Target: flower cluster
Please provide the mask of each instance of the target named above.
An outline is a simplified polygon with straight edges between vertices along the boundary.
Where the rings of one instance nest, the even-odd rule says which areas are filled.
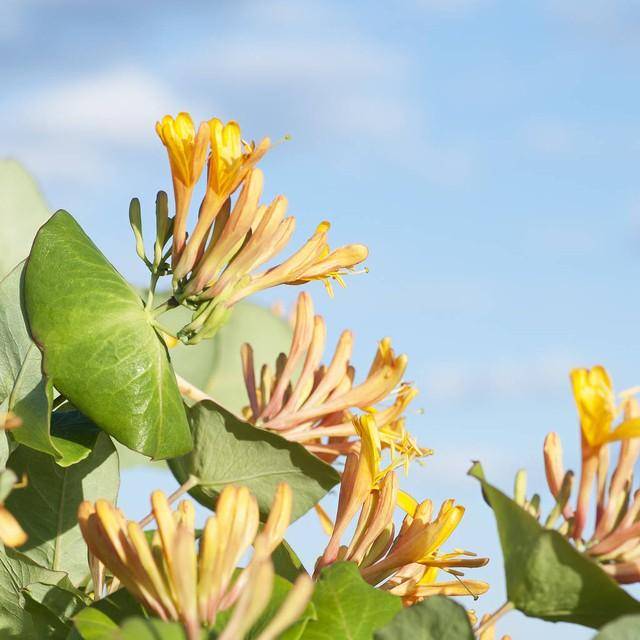
[[[289,440],[303,443],[307,449],[329,462],[354,450],[358,443],[352,439],[356,432],[351,411],[357,409],[369,412],[379,432],[382,445],[391,449],[393,457],[400,455],[406,461],[429,454],[429,450],[419,447],[405,428],[403,413],[418,391],[410,384],[402,381],[407,363],[406,355],[395,356],[388,337],[380,342],[366,379],[359,384],[355,383],[355,369],[350,363],[353,346],[353,333],[347,330],[341,334],[329,365],[321,364],[326,342],[326,325],[321,315],[315,315],[312,301],[308,293],[300,293],[296,304],[293,335],[289,353],[280,355],[272,370],[265,364],[257,377],[251,344],[243,345],[241,354],[244,377],[249,403],[244,412],[244,417],[252,424],[278,433]],[[374,407],[390,398],[395,398],[388,407]]]
[[[609,374],[603,367],[597,366],[590,369],[577,369],[571,372],[572,385],[580,422],[581,444],[581,473],[575,508],[570,504],[574,475],[571,470],[565,472],[561,441],[556,433],[548,433],[544,443],[545,470],[549,489],[556,502],[546,521],[546,526],[553,527],[560,521],[559,530],[575,542],[576,546],[600,563],[603,569],[620,583],[640,582],[640,490],[633,491],[633,477],[634,467],[640,455],[640,407],[633,395],[634,389],[622,393],[618,403]],[[594,530],[590,536],[585,535],[585,528],[591,509],[594,487],[596,492]],[[620,443],[615,466],[610,470],[613,443]],[[539,515],[539,499],[525,504],[534,515]],[[614,426],[619,417],[621,422]]]
[[[484,566],[489,559],[476,557],[475,553],[458,549],[441,555],[440,548],[449,538],[463,517],[464,508],[451,500],[444,501],[435,517],[431,500],[418,503],[398,488],[398,480],[393,461],[381,470],[381,444],[374,418],[366,414],[353,422],[360,438],[360,451],[348,453],[341,483],[335,524],[325,551],[316,563],[316,574],[324,567],[341,560],[354,562],[360,567],[361,575],[367,582],[401,597],[407,606],[434,594],[478,596],[489,588],[484,582],[463,579],[460,569]],[[397,503],[404,507],[407,513],[396,535],[393,518]],[[342,545],[341,541],[357,515],[355,530],[348,545]],[[447,572],[455,580],[443,582],[436,582],[439,571]]]
[[[278,487],[268,520],[259,533],[259,513],[257,501],[246,487],[226,486],[220,494],[215,515],[207,520],[197,550],[193,504],[184,500],[173,513],[164,493],[156,491],[151,496],[152,512],[157,526],[150,543],[139,523],[126,520],[121,512],[108,501],[98,500],[95,504],[85,501],[80,505],[78,515],[81,530],[90,552],[151,612],[163,620],[181,621],[190,640],[200,638],[202,627],[212,628],[221,613],[232,610],[224,629],[218,637],[223,640],[243,639],[269,603],[274,577],[274,570],[270,555],[282,540],[291,516],[292,494],[288,485],[283,484]],[[262,640],[274,639],[299,618],[311,597],[313,586],[310,578],[304,574],[296,582],[280,609],[258,637]],[[235,569],[252,544],[255,549],[252,558],[244,570]],[[98,598],[100,580],[94,573],[94,589]]]
[[[175,118],[166,115],[155,127],[168,152],[174,188],[176,214],[173,223],[172,260],[174,298],[195,311],[193,321],[181,330],[179,337],[188,343],[194,343],[214,334],[227,318],[232,306],[253,293],[282,284],[294,285],[321,279],[331,293],[331,279],[343,284],[342,276],[366,259],[368,251],[363,245],[353,244],[331,251],[327,239],[330,223],[322,222],[304,245],[280,264],[265,268],[287,245],[294,231],[296,222],[293,216],[286,217],[287,199],[278,195],[268,206],[260,203],[263,187],[263,173],[254,167],[272,145],[267,137],[258,144],[243,141],[238,123],[230,122],[225,125],[217,119],[201,123],[197,131],[189,114],[181,113]],[[192,234],[187,236],[188,215],[194,188],[207,162],[206,190]],[[231,197],[240,186],[240,192],[232,206]]]

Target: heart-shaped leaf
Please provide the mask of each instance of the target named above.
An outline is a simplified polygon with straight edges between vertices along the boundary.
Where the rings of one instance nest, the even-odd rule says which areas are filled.
[[[189,492],[195,499],[206,507],[213,508],[221,489],[230,484],[247,486],[257,498],[262,516],[267,516],[278,484],[282,482],[288,483],[293,491],[293,519],[298,518],[310,509],[334,486],[339,482],[339,474],[330,466],[311,454],[300,444],[290,442],[275,434],[246,423],[212,401],[206,400],[193,405],[189,410],[194,446],[191,452],[181,457],[169,460],[169,465],[177,480],[182,484],[192,475],[199,479],[199,485]]]
[[[508,599],[518,609],[526,615],[556,622],[570,622],[594,628],[598,628],[620,616],[640,612],[640,603],[618,585],[593,561],[578,551],[557,531],[543,528],[536,519],[503,493],[487,482],[480,464],[476,463],[468,473],[480,481],[485,498],[493,510],[497,523],[503,555]]]
[[[96,424],[128,447],[155,458],[165,458],[183,454],[191,448],[189,429],[181,398],[165,348],[152,325],[152,320],[134,289],[120,275],[67,212],[59,211],[38,231],[27,265],[25,279],[25,303],[32,335],[44,353],[43,370],[59,391]]]
[[[619,618],[605,625],[595,637],[594,640],[637,640],[640,636],[640,615],[627,615]]]

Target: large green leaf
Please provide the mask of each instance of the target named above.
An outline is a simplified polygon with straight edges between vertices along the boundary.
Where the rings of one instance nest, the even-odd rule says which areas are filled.
[[[595,637],[594,640],[637,640],[640,636],[640,615],[626,615],[605,625]]]
[[[28,256],[31,245],[38,229],[50,216],[48,208],[34,180],[20,164],[13,160],[0,160],[0,227],[3,231],[0,235],[0,279],[4,277],[7,273]]]
[[[640,604],[608,576],[590,559],[579,552],[557,531],[543,528],[536,519],[503,493],[487,482],[480,464],[476,462],[470,471],[471,475],[480,481],[484,495],[495,514],[503,554],[508,598],[523,614],[556,622],[569,622],[597,628],[622,615],[640,613]]]
[[[164,458],[183,454],[192,447],[184,408],[164,345],[157,335],[138,295],[124,280],[67,212],[59,211],[38,232],[27,265],[25,279],[25,302],[32,335],[44,353],[43,370],[57,388],[84,414],[126,446],[155,458]]]
[[[276,548],[272,554],[272,559],[276,574],[283,577],[292,582],[302,573],[306,573],[303,563],[286,540],[283,540]]]
[[[0,551],[0,638],[18,638],[22,640],[38,640],[51,637],[52,629],[60,629],[60,618],[53,613],[50,602],[45,604],[51,596],[49,587],[73,592],[73,588],[69,582],[65,572],[53,571],[40,566],[24,555],[10,549]],[[59,600],[59,592],[52,596]]]
[[[30,538],[20,550],[41,565],[50,569],[66,571],[74,584],[78,585],[88,574],[86,546],[77,523],[77,508],[83,500],[94,501],[101,497],[115,503],[119,482],[119,474],[117,454],[109,437],[101,432],[92,451],[86,459],[69,467],[62,468],[49,456],[28,448],[21,446],[9,457],[8,466],[20,477],[26,475],[28,482],[26,487],[11,494],[7,500],[8,507],[22,525]],[[73,418],[76,411],[63,415]]]
[[[190,475],[196,476],[201,483],[189,493],[199,502],[212,509],[221,490],[230,484],[247,486],[256,496],[263,517],[268,514],[278,483],[287,482],[293,490],[293,519],[298,518],[315,505],[339,480],[339,474],[330,466],[308,452],[300,444],[292,443],[277,435],[246,423],[215,403],[207,400],[196,404],[189,409],[194,445],[193,450],[184,456],[169,460],[169,465],[179,483],[184,483]]]
[[[230,411],[239,415],[248,402],[241,365],[240,350],[243,343],[250,343],[254,350],[254,358],[257,365],[268,364],[272,368],[280,352],[287,353],[291,342],[292,330],[290,324],[267,308],[248,302],[244,302],[235,306],[229,320],[212,339],[202,341],[196,345],[185,345],[181,343],[171,350],[172,363],[176,371],[190,382],[204,391]],[[182,306],[162,316],[162,323],[171,329],[177,331],[191,320],[191,312]]]
[[[302,640],[333,640],[337,638],[347,638],[351,640],[371,640],[375,631],[385,626],[402,608],[400,598],[372,587],[363,580],[356,565],[352,563],[341,562],[330,566],[322,571],[312,599],[316,609],[317,620],[309,622],[302,636]]]
[[[74,463],[88,455],[93,437],[87,434],[88,440],[78,431],[66,430],[65,434],[53,432],[50,425],[52,390],[42,373],[42,355],[30,337],[24,313],[21,293],[24,268],[24,262],[13,269],[0,284],[0,404],[4,404],[5,409],[15,412],[23,422],[21,427],[13,431],[12,437],[18,442],[55,457],[58,463],[64,466]]]
[[[451,599],[443,596],[433,596],[419,603],[400,611],[391,622],[375,633],[374,640],[474,640],[475,637],[466,611],[462,606]]]
[[[174,622],[166,622],[156,619],[133,618],[125,621],[121,628],[115,631],[109,636],[110,640],[188,640],[185,631],[181,624]],[[203,632],[201,637],[206,639],[206,634]]]

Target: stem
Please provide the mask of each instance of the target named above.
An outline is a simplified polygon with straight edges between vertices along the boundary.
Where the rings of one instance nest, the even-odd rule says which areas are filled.
[[[200,481],[196,476],[190,475],[188,479],[174,492],[168,497],[168,503],[171,504],[183,495],[200,483]],[[138,524],[143,528],[144,527],[151,523],[154,517],[152,512],[140,520]]]
[[[158,280],[160,276],[157,272],[153,271],[151,274],[149,289],[146,303],[145,308],[147,311],[151,309],[153,303],[154,295]]]
[[[513,610],[514,606],[510,601],[506,601],[503,605],[492,614],[490,615],[488,619],[479,625],[475,632],[476,636],[479,637],[497,622],[501,618],[507,613],[512,610]]]

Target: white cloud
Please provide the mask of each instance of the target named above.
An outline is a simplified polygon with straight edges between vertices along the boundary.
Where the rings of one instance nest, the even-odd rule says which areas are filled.
[[[500,361],[487,362],[482,366],[472,366],[459,363],[445,363],[429,367],[420,378],[420,387],[424,389],[429,398],[438,401],[450,401],[481,396],[495,398],[509,399],[525,397],[534,394],[548,394],[567,390],[567,372],[575,365],[576,359],[565,352],[550,352],[541,354],[532,360]]]
[[[68,179],[80,184],[107,183],[115,173],[118,153],[130,149],[140,149],[158,144],[153,127],[155,121],[166,113],[180,110],[185,102],[163,79],[131,66],[119,66],[94,74],[77,76],[62,84],[33,87],[13,97],[6,104],[2,130],[4,152],[24,161],[38,176]]]
[[[112,143],[136,146],[154,139],[153,122],[166,113],[181,107],[180,99],[159,79],[142,70],[127,66],[107,70],[101,73],[81,76],[61,85],[41,88],[19,99],[20,106],[15,105],[18,121],[21,127],[38,135],[42,134],[79,139],[87,138],[104,140]]]

